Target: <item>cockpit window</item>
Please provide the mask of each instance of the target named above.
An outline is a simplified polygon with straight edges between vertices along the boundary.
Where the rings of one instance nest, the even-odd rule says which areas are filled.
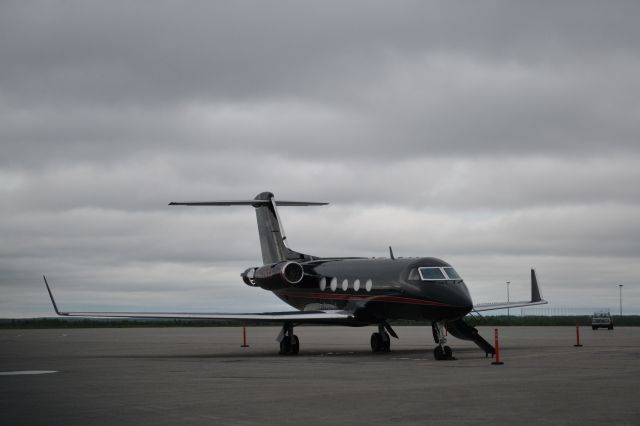
[[[438,267],[420,267],[419,270],[422,280],[445,280],[447,279],[442,271],[442,269]]]
[[[411,269],[408,276],[408,280],[419,280],[421,279],[418,273],[418,269],[416,268],[412,268],[414,269]]]
[[[460,280],[462,279],[458,274],[453,267],[422,267],[418,269],[420,275],[420,279],[424,281],[435,281],[456,280]],[[414,270],[412,270],[409,275],[409,279],[419,279],[414,274]]]
[[[447,267],[443,268],[447,276],[451,279],[461,279],[461,278],[458,274],[453,267]]]

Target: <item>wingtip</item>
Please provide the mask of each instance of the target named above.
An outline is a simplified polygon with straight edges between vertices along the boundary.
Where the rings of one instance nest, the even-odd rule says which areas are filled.
[[[537,275],[534,268],[531,268],[531,301],[534,302],[538,302],[543,301],[540,290],[537,278]]]
[[[45,275],[43,273],[43,279],[47,290],[51,300],[52,304],[57,315],[64,315],[58,308],[53,295],[50,287],[48,283]]]

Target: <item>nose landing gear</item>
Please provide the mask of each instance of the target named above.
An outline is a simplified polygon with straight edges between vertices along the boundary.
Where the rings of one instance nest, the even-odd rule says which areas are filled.
[[[438,345],[434,350],[434,358],[437,360],[453,360],[455,359],[452,354],[452,349],[448,346],[446,344],[447,339],[445,334],[444,325],[442,322],[432,322],[432,328],[433,336],[435,341]]]

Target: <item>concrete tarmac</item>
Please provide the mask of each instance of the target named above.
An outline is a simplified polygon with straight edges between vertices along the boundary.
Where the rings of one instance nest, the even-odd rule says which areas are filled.
[[[450,338],[456,361],[435,361],[432,354],[433,342],[429,327],[396,327],[400,340],[392,339],[392,353],[371,354],[368,339],[375,328],[321,327],[296,327],[302,348],[299,356],[277,356],[277,327],[247,328],[249,348],[242,348],[242,327],[217,328],[167,328],[0,330],[0,376],[0,425],[148,425],[209,424],[234,425],[267,424],[426,424],[445,425],[472,424],[495,425],[505,424],[640,425],[640,328],[619,327],[612,331],[581,327],[582,348],[575,347],[575,327],[504,327],[499,330],[503,365],[496,366],[472,343]],[[481,335],[493,343],[493,328],[479,327]]]

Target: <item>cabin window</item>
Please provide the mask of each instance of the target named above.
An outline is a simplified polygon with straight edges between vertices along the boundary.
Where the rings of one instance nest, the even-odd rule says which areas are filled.
[[[321,291],[324,291],[326,288],[326,278],[324,277],[323,276],[320,280],[319,287]]]
[[[342,282],[342,289],[343,291],[347,291],[348,287],[348,279],[344,279]]]
[[[353,284],[353,287],[355,291],[359,291],[360,285],[360,280],[358,279],[356,279]]]
[[[372,289],[372,280],[370,279],[368,279],[365,284],[365,288],[367,292],[370,292]]]
[[[437,280],[445,280],[447,279],[444,274],[441,268],[437,267],[420,267],[419,272],[422,280],[430,280],[428,281]]]
[[[331,279],[330,286],[331,290],[335,292],[337,288],[337,279],[338,278],[334,277]]]

